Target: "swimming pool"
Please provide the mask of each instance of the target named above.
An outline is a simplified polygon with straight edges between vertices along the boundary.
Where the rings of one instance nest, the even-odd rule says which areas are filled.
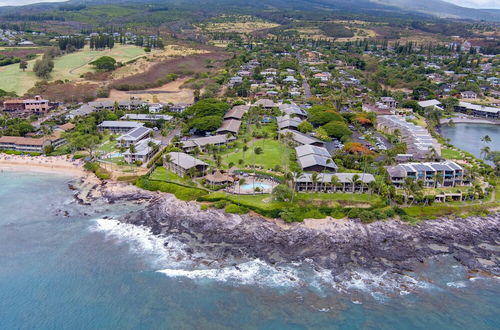
[[[264,183],[258,182],[254,182],[256,183],[247,183],[243,185],[240,186],[241,189],[246,190],[253,190],[254,188],[258,188],[262,190],[265,190],[272,189],[272,185]]]

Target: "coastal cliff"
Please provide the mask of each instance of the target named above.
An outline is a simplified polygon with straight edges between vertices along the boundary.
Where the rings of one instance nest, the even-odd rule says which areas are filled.
[[[363,269],[377,272],[389,270],[398,273],[413,270],[417,265],[434,256],[447,255],[451,256],[471,271],[480,271],[495,275],[500,275],[500,250],[497,245],[500,238],[500,215],[494,214],[489,216],[425,221],[413,226],[394,220],[365,224],[355,221],[330,221],[328,226],[319,229],[301,224],[285,225],[256,216],[244,215],[231,215],[215,209],[201,211],[198,202],[183,202],[170,195],[157,195],[155,199],[142,209],[120,217],[119,221],[149,228],[153,234],[166,236],[173,235],[191,248],[191,253],[202,252],[207,258],[219,262],[247,259],[260,259],[272,264],[287,262],[295,262],[312,261],[314,265],[331,271],[334,276],[349,271]]]

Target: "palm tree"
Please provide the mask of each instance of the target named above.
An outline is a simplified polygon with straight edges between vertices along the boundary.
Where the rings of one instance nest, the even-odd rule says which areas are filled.
[[[314,188],[314,191],[317,191],[317,186],[318,178],[319,174],[317,172],[313,172],[311,178]]]
[[[491,152],[491,151],[490,147],[487,146],[481,149],[481,155],[483,155],[483,161]]]
[[[435,183],[435,187],[437,187],[438,183],[442,186],[443,184],[444,176],[442,172],[438,172],[436,173],[435,173],[434,177]]]
[[[481,141],[486,143],[490,143],[491,141],[491,137],[490,139],[489,135],[485,135],[482,139],[481,137]]]
[[[339,179],[336,175],[332,175],[331,180],[330,182],[333,188],[334,192],[336,191],[337,185],[338,187],[341,183]]]
[[[351,180],[352,184],[352,191],[354,194],[356,185],[357,184],[360,182],[360,176],[358,174],[354,174]]]
[[[292,196],[292,204],[293,202],[293,198],[295,197],[295,193],[297,190],[297,181],[302,177],[303,173],[302,171],[298,171],[293,174],[294,188],[294,194]]]
[[[241,186],[245,184],[246,182],[245,178],[240,178],[238,184],[239,182],[238,186],[239,194],[241,194]]]

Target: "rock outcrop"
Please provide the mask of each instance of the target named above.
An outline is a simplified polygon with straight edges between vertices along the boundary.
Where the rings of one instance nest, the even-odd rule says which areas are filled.
[[[202,252],[215,260],[253,259],[258,258],[272,264],[283,262],[299,262],[309,260],[319,267],[330,270],[335,275],[351,270],[363,269],[377,271],[391,270],[395,272],[402,272],[413,269],[417,264],[432,256],[443,255],[451,255],[469,270],[477,270],[500,275],[500,216],[496,214],[490,216],[426,221],[413,226],[394,220],[376,222],[368,225],[355,221],[349,221],[342,225],[328,229],[312,229],[300,224],[282,226],[260,217],[245,215],[231,215],[215,209],[201,211],[198,203],[180,201],[169,195],[157,195],[157,199],[141,210],[130,213],[120,218],[122,222],[149,227],[155,235],[174,235],[189,245],[193,250]]]

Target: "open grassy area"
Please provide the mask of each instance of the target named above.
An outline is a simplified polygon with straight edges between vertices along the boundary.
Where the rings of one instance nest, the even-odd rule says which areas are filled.
[[[188,178],[181,177],[175,173],[163,167],[156,167],[154,171],[150,174],[149,179],[153,180],[169,182],[174,182],[179,183],[185,185],[195,185],[195,183]]]
[[[57,57],[54,61],[54,69],[51,75],[51,80],[74,80],[79,79],[80,75],[93,70],[88,63],[102,56],[110,56],[114,58],[118,61],[124,62],[145,54],[144,48],[128,45],[116,45],[113,49],[102,51],[94,51],[87,48],[77,52]],[[2,67],[0,67],[0,89],[11,92],[15,92],[19,95],[23,95],[27,90],[34,86],[35,82],[40,80],[34,73],[32,69],[36,59],[28,61],[28,67],[25,72],[19,69],[19,64],[14,64]]]
[[[463,160],[464,158],[461,152],[455,150],[449,149],[442,149],[441,151],[441,155],[444,159],[457,160]]]
[[[249,149],[245,152],[240,148],[237,152],[232,152],[222,155],[222,160],[226,165],[232,162],[237,165],[240,158],[244,160],[244,165],[255,165],[267,169],[271,169],[278,165],[283,166],[283,157],[291,152],[290,148],[283,145],[277,140],[268,138],[266,139],[260,139],[248,144]],[[259,147],[263,149],[261,155],[255,155],[254,150]]]

